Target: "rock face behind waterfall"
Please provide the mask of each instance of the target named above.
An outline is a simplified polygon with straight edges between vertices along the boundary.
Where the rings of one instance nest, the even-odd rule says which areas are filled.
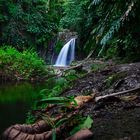
[[[74,60],[75,56],[75,42],[76,38],[72,38],[71,40],[64,45],[60,52],[56,61],[55,66],[65,66],[70,65],[70,63]]]
[[[57,40],[59,40],[63,42],[65,44],[72,38],[77,38],[77,32],[73,32],[67,29],[64,29],[64,30],[58,33],[58,37]]]
[[[67,43],[71,38],[77,38],[77,32],[71,32],[70,30],[66,29],[64,29],[64,30],[60,32],[55,36],[51,39],[50,40],[48,43],[47,45],[46,43],[46,47],[40,45],[37,47],[37,51],[40,57],[44,59],[47,64],[54,64],[56,60],[57,56],[57,52],[58,53],[55,49],[55,47],[57,46],[57,42],[59,44],[58,42],[61,42],[62,44],[63,45]]]

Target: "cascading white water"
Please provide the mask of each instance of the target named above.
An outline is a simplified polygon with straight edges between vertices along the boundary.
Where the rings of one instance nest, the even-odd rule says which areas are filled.
[[[64,45],[60,52],[56,61],[55,66],[66,66],[70,65],[70,63],[74,60],[75,56],[75,40],[77,39],[73,38],[71,40]]]

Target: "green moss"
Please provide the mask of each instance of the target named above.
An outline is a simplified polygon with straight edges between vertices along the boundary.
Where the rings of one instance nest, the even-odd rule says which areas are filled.
[[[55,47],[55,52],[58,53],[59,53],[62,48],[64,43],[60,40],[58,40]]]
[[[118,80],[122,78],[126,77],[127,73],[123,72],[118,72],[120,73],[116,73],[109,76],[105,81],[105,85],[107,88],[111,86],[112,84],[113,86],[113,82],[114,83]]]
[[[93,72],[94,72],[104,69],[106,66],[106,64],[104,63],[96,63],[92,65],[91,68]]]

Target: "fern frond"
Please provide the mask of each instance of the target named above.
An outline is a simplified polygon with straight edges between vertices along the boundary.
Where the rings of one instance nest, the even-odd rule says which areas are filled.
[[[100,43],[102,46],[102,47],[99,53],[98,54],[99,57],[103,51],[106,44],[113,36],[115,32],[116,32],[120,29],[121,25],[124,21],[125,20],[126,20],[129,15],[129,14],[132,10],[133,5],[134,7],[134,2],[131,2],[131,3],[128,7],[127,11],[123,14],[124,15],[120,17],[122,18],[120,18],[114,22],[113,23],[109,30],[101,40]]]
[[[100,44],[104,46],[105,44],[106,46],[106,44],[112,37],[115,32],[118,31],[121,25],[121,21],[119,18],[118,20],[114,22],[109,30],[106,34],[102,39],[100,43]]]

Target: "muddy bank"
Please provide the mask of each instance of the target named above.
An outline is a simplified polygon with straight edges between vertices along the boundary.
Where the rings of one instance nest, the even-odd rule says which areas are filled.
[[[94,92],[99,96],[99,95],[103,95],[111,93],[125,90],[133,88],[139,85],[140,85],[140,63],[134,63],[130,64],[116,65],[112,66],[112,65],[107,66],[101,70],[95,72],[91,72],[82,78],[78,79],[74,84],[73,87],[66,92],[62,94],[62,96],[75,95],[85,95],[90,94]]]
[[[140,140],[140,108],[134,108],[136,109],[126,110],[122,110],[114,112],[106,111],[107,112],[102,112],[102,115],[97,117],[93,117],[94,119],[94,124],[92,130],[94,133],[94,140]]]
[[[122,95],[109,97],[109,98],[102,99],[97,102],[94,99],[87,102],[81,107],[76,109],[78,113],[82,117],[86,117],[90,115],[94,122],[91,129],[93,133],[93,139],[98,140],[140,140],[140,133],[139,135],[140,129],[140,91],[137,90],[133,92],[128,92]],[[90,95],[96,94],[96,97],[119,92],[133,89],[140,86],[140,63],[132,63],[134,64],[112,65],[108,64],[101,69],[95,71],[95,69],[88,69],[92,67],[89,66],[85,68],[88,72],[80,78],[74,81],[73,86],[64,91],[61,96],[65,97],[69,96]],[[52,117],[57,118],[62,115],[67,116],[68,114],[72,114],[73,110],[69,109],[64,111],[62,107],[56,105],[49,110],[40,110],[40,112],[48,114]],[[69,136],[68,131],[60,139],[64,139]],[[38,112],[34,112],[34,116],[38,117]]]
[[[137,93],[128,93],[124,95],[117,96],[117,98],[111,98],[107,100],[101,101],[97,103],[90,102],[87,104],[85,106],[81,111],[81,115],[84,116],[90,115],[93,117],[94,123],[92,129],[92,130],[94,134],[94,139],[97,140],[139,140],[140,138],[140,91],[135,92]],[[130,89],[134,88],[140,85],[140,63],[131,63],[133,64],[110,65],[99,71],[93,72],[91,72],[84,77],[84,78],[77,80],[71,89],[63,94],[63,96],[74,95],[74,96],[83,95],[90,95],[90,94],[95,92],[96,96],[100,96]],[[122,97],[127,98],[127,97],[130,99],[123,100],[119,99]],[[134,95],[138,97],[137,98],[133,100]]]

